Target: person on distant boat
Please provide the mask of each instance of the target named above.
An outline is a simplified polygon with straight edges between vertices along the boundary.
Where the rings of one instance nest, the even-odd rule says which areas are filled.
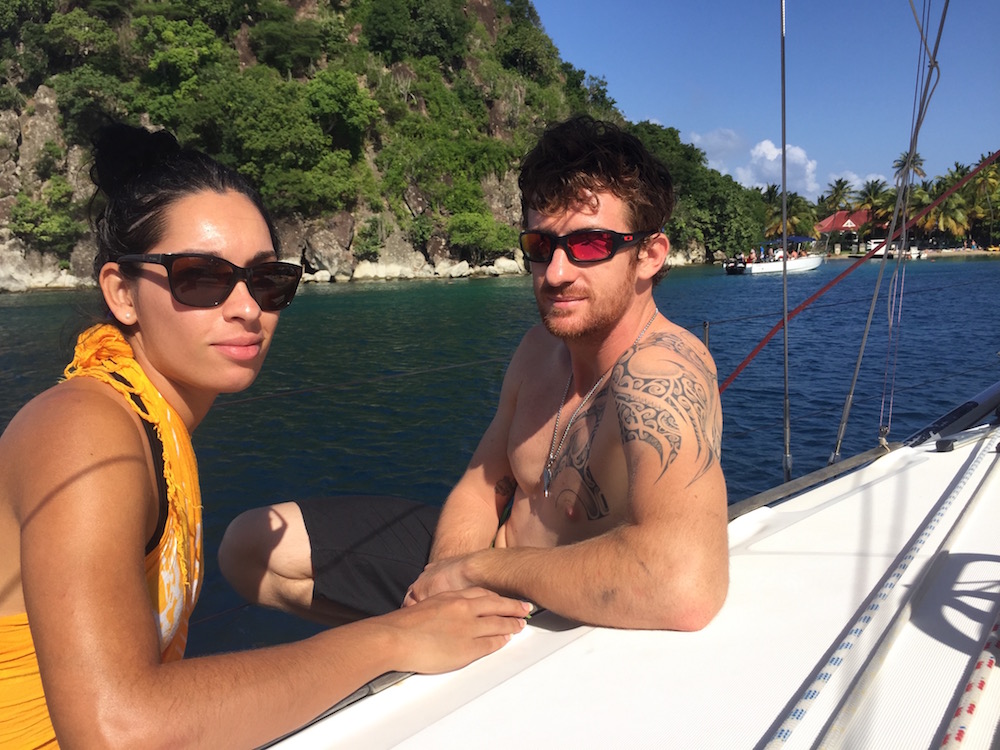
[[[105,306],[105,319],[80,335],[64,380],[24,405],[0,437],[0,722],[0,747],[254,747],[294,730],[375,677],[392,670],[437,672],[457,668],[498,648],[523,627],[528,605],[479,588],[451,592],[348,628],[329,630],[303,641],[269,649],[183,660],[189,623],[203,580],[201,505],[197,469],[190,436],[219,393],[241,391],[254,381],[268,352],[281,310],[293,300],[302,267],[278,260],[278,239],[259,197],[242,176],[198,152],[181,148],[171,134],[112,124],[98,134],[92,173],[104,206],[96,223],[97,249],[94,268]]]
[[[670,242],[663,230],[674,206],[670,173],[636,138],[612,124],[580,116],[548,129],[520,166],[524,230],[519,244],[530,265],[541,322],[526,333],[507,368],[497,410],[467,468],[441,509],[402,500],[325,498],[252,510],[238,516],[228,528],[219,552],[222,572],[246,599],[312,617],[348,619],[421,602],[437,593],[479,586],[524,599],[579,622],[625,628],[695,630],[704,627],[721,608],[728,588],[727,490],[720,464],[722,418],[715,363],[700,340],[658,312],[652,288],[663,275]]]

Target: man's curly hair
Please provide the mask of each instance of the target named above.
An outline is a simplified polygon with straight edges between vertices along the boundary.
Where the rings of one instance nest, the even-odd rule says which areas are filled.
[[[560,213],[581,199],[588,192],[610,192],[625,203],[631,231],[649,231],[662,229],[670,218],[674,205],[673,183],[667,168],[647,150],[640,140],[614,124],[583,115],[549,127],[532,150],[522,160],[519,178],[522,206],[522,226],[530,209],[548,215]]]

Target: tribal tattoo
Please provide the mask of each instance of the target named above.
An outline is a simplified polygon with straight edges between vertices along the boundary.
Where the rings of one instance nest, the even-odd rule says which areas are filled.
[[[663,332],[651,335],[634,350],[627,354],[615,365],[611,380],[614,385],[615,404],[619,419],[623,444],[640,441],[652,447],[660,457],[661,477],[677,457],[681,449],[681,435],[687,430],[693,434],[697,444],[698,469],[693,481],[706,473],[718,459],[721,440],[721,418],[719,398],[707,388],[717,377],[688,342],[676,334]],[[653,347],[665,350],[663,358],[652,362],[648,354],[637,364],[634,353]],[[666,352],[680,355],[681,362]]]
[[[574,494],[586,512],[588,520],[597,520],[608,515],[610,511],[609,503],[593,475],[590,468],[591,444],[590,436],[596,433],[604,415],[607,403],[608,389],[605,385],[601,390],[584,416],[574,427],[572,433],[567,440],[566,448],[556,465],[555,474],[569,467],[580,476],[581,484],[579,491]]]
[[[585,511],[589,520],[597,520],[610,514],[610,505],[591,470],[591,439],[605,416],[609,398],[613,398],[623,446],[638,441],[650,446],[659,457],[660,477],[664,474],[680,453],[683,434],[693,434],[697,452],[697,470],[692,482],[702,476],[718,461],[721,442],[721,408],[718,397],[709,387],[716,379],[716,374],[689,343],[676,333],[654,333],[624,355],[614,367],[609,382],[596,395],[591,405],[572,428],[565,447],[554,468],[554,475],[568,469],[579,475],[580,485],[573,493]],[[634,358],[636,352],[653,348],[662,349],[662,356],[647,352],[638,363]]]

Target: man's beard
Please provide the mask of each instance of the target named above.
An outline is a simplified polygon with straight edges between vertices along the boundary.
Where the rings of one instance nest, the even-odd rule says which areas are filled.
[[[621,319],[631,302],[634,288],[635,273],[628,273],[617,288],[606,292],[598,302],[590,294],[586,298],[588,308],[582,318],[576,313],[563,313],[556,308],[544,309],[543,304],[536,295],[537,304],[542,322],[550,334],[565,341],[603,340]],[[539,292],[542,297],[552,288],[543,285]]]

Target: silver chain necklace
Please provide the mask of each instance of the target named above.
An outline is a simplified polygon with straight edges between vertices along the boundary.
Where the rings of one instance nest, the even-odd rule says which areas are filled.
[[[588,392],[570,417],[560,440],[556,446],[556,437],[559,431],[559,425],[562,409],[565,405],[568,392],[573,376],[571,366],[571,372],[566,384],[555,422],[547,461],[543,471],[543,493],[545,498],[549,497],[549,490],[552,478],[552,468],[558,455],[561,451],[573,424],[592,396],[602,384],[607,377],[611,370],[606,371]],[[640,332],[632,346],[636,347],[654,321],[658,314],[658,309],[654,309],[654,313]]]

